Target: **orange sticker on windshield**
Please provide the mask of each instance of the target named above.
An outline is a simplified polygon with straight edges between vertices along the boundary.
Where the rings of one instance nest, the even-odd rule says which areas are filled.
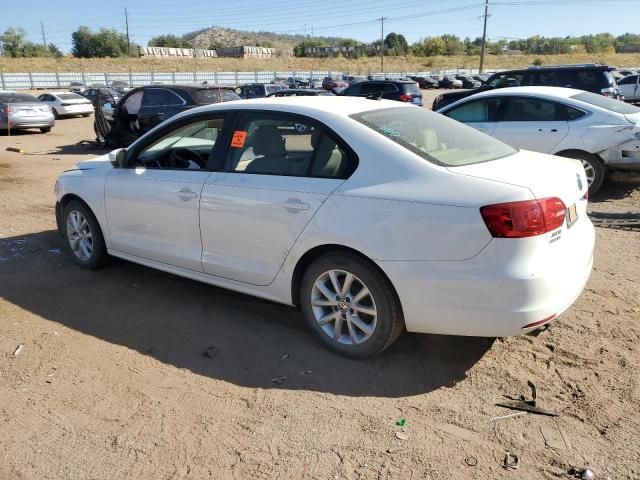
[[[245,131],[234,131],[230,146],[236,148],[241,148],[244,146],[247,136],[247,132]]]

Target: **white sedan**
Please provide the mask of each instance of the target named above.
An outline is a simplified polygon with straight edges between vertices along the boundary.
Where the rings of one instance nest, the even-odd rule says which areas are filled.
[[[231,102],[201,107],[180,114],[154,128],[130,146],[82,163],[60,175],[55,187],[57,224],[74,261],[85,268],[99,268],[112,256],[215,285],[289,305],[299,305],[309,326],[329,348],[354,358],[377,354],[393,343],[402,331],[479,336],[516,335],[542,329],[570,306],[580,294],[591,273],[595,231],[586,213],[587,182],[581,162],[518,150],[462,124],[423,109],[392,101],[334,97],[292,97]]]
[[[581,160],[587,175],[590,193],[595,193],[600,187],[607,173],[621,178],[635,176],[640,168],[640,108],[605,96],[574,89],[555,87],[513,87],[486,91],[463,99],[439,110],[443,114],[493,136],[517,148],[558,155]]]
[[[76,93],[70,92],[47,92],[37,97],[40,101],[49,105],[52,109],[56,118],[60,118],[66,116],[78,116],[89,117],[93,111],[93,107],[90,100]]]

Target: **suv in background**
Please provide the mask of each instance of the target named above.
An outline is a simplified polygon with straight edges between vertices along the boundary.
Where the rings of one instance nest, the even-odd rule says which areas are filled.
[[[415,105],[422,106],[422,94],[418,85],[415,81],[409,80],[375,80],[371,81],[366,81],[357,83],[345,89],[339,95],[350,96],[355,96],[369,98],[380,98],[411,103]]]
[[[505,71],[496,73],[489,77],[485,83],[478,88],[459,92],[454,92],[438,95],[434,100],[432,107],[434,111],[461,99],[482,91],[498,88],[522,86],[550,86],[574,88],[591,92],[622,100],[623,97],[611,72],[615,68],[597,64],[581,64],[577,65],[554,65],[535,67],[530,67],[526,69]]]

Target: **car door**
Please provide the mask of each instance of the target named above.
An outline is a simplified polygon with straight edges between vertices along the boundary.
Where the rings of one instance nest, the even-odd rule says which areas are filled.
[[[566,106],[557,102],[535,97],[522,97],[510,96],[505,98],[498,114],[498,121],[493,131],[493,136],[517,148],[547,153],[551,153],[558,144],[565,138],[569,131],[566,113]]]
[[[640,75],[630,75],[618,81],[618,85],[620,89],[622,94],[626,100],[636,100],[640,99],[640,93],[638,90],[638,80],[640,79]]]
[[[500,96],[492,96],[474,100],[470,100],[458,105],[443,112],[443,114],[453,119],[469,125],[482,132],[492,135],[497,122],[497,114],[504,97]]]
[[[179,95],[173,91],[165,88],[149,88],[144,90],[144,94],[142,100],[137,119],[141,133],[151,129],[165,120],[185,109],[187,101]]]
[[[274,279],[299,235],[328,196],[343,183],[353,169],[354,155],[335,135],[319,124],[303,116],[265,112],[248,112],[240,114],[232,135],[226,156],[225,171],[212,173],[206,181],[202,194],[200,219],[203,247],[202,263],[206,273],[254,285],[267,285]],[[305,129],[295,128],[300,125],[306,125]]]
[[[127,254],[195,271],[203,271],[201,260],[202,247],[199,224],[199,206],[203,185],[210,173],[205,164],[211,156],[224,123],[224,115],[209,113],[171,123],[141,144],[136,144],[127,154],[127,168],[115,168],[107,178],[105,185],[105,200],[111,248]]]

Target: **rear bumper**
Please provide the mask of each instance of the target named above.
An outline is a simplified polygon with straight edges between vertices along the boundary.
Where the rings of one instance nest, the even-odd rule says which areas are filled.
[[[10,118],[10,128],[14,130],[22,129],[37,128],[52,128],[55,124],[55,120],[52,115],[50,119],[46,118],[38,118],[26,120],[27,119],[18,119]],[[6,123],[5,126],[6,129]]]
[[[67,116],[76,115],[83,115],[93,113],[93,108],[91,104],[87,105],[69,106],[65,106],[55,107],[59,115],[69,115]]]
[[[385,271],[396,288],[403,308],[407,330],[411,332],[473,336],[496,337],[524,334],[541,327],[569,308],[581,293],[589,278],[593,263],[595,232],[590,220],[585,216],[568,231],[563,231],[565,246],[549,244],[546,236],[518,240],[506,239],[493,239],[482,252],[472,259],[464,261],[434,262],[379,262],[380,267]]]

